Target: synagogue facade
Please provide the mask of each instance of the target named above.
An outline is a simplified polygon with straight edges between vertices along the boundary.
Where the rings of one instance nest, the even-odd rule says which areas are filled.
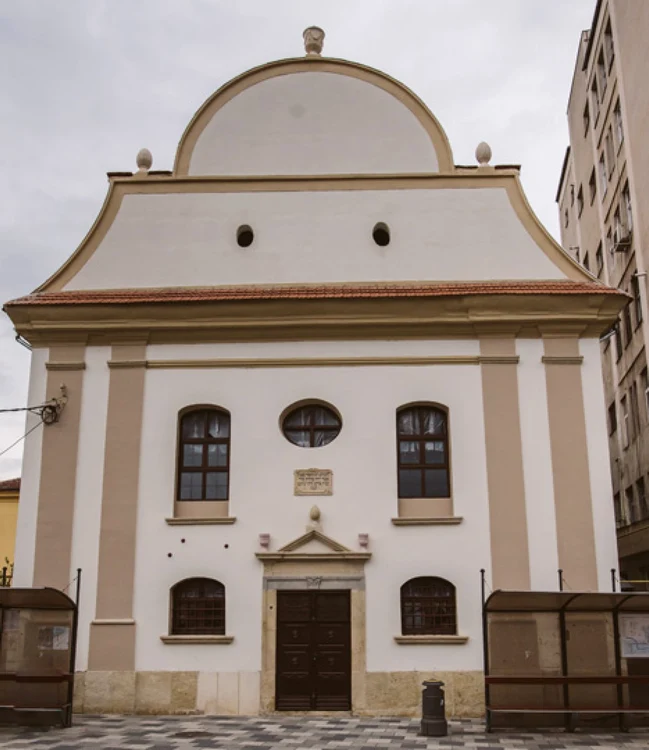
[[[77,661],[76,709],[88,712],[259,714],[277,711],[352,711],[359,714],[415,714],[423,678],[445,681],[449,716],[478,716],[484,708],[480,570],[492,589],[556,590],[558,569],[572,590],[609,590],[616,546],[598,338],[615,320],[627,297],[597,281],[565,253],[538,221],[524,197],[516,166],[493,167],[488,145],[478,146],[476,166],[456,166],[447,136],[425,104],[403,84],[365,65],[321,56],[322,33],[314,28],[305,32],[307,55],[262,65],[225,84],[197,111],[180,140],[173,171],[154,171],[148,151],[140,151],[136,173],[110,173],[107,199],[89,233],[66,263],[35,292],[4,305],[17,330],[33,347],[28,403],[39,404],[66,391],[59,421],[36,430],[26,439],[14,584],[63,588],[83,569]]]

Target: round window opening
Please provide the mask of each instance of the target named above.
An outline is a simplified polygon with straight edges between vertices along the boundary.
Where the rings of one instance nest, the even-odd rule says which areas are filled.
[[[254,238],[254,234],[252,228],[247,225],[243,225],[238,228],[237,233],[237,241],[239,246],[244,247],[249,247],[252,243]]]
[[[334,410],[321,404],[310,404],[293,408],[288,410],[282,420],[281,425],[284,436],[292,443],[301,447],[321,447],[330,443],[337,437],[341,429],[341,419]]]
[[[390,241],[390,233],[389,229],[387,225],[383,223],[379,223],[375,225],[372,234],[373,238],[376,244],[383,247],[388,245]]]

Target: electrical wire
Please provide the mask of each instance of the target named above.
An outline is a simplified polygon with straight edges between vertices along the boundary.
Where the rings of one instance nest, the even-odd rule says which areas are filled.
[[[0,457],[2,456],[14,447],[28,436],[32,432],[44,423],[41,421],[36,424],[21,437],[9,446],[0,452]]]

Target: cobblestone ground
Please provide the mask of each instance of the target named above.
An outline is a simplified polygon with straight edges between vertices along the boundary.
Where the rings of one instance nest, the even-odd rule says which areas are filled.
[[[447,748],[541,750],[586,750],[593,748],[612,750],[620,748],[649,748],[649,732],[611,733],[584,734],[498,732],[486,735],[482,724],[475,722],[451,722],[449,736],[439,739],[418,737],[418,721],[406,719],[318,718],[293,717],[277,718],[205,717],[132,717],[84,716],[75,718],[75,725],[71,729],[29,730],[16,728],[0,730],[0,747],[15,750],[126,750],[194,750],[202,748],[218,748],[260,750],[283,748],[287,750],[325,749],[380,750]]]

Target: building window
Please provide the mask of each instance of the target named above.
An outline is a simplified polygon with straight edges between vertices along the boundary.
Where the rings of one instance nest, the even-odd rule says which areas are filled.
[[[647,367],[644,367],[640,374],[640,385],[642,393],[642,397],[644,401],[644,409],[645,419],[649,424],[649,381]]]
[[[319,403],[312,403],[292,408],[286,413],[281,422],[283,433],[289,442],[301,447],[311,448],[325,446],[332,442],[340,433],[342,424],[340,416],[329,406]]]
[[[637,385],[635,381],[631,385],[629,394],[631,415],[631,430],[632,428],[631,442],[636,439],[640,432],[640,426],[637,391]]]
[[[597,81],[594,77],[591,89],[591,99],[595,124],[597,121],[599,116],[600,110],[600,102]]]
[[[590,201],[591,205],[592,205],[596,196],[596,181],[595,168],[593,168],[589,179],[589,189]]]
[[[629,413],[627,396],[626,395],[621,398],[622,427],[622,442],[624,450],[628,448],[630,439],[629,418]]]
[[[598,245],[596,252],[596,270],[597,278],[601,278],[602,273],[603,269],[603,250],[601,241]]]
[[[404,407],[397,412],[398,472],[398,494],[399,498],[450,497],[447,412],[441,408],[424,405]]]
[[[609,19],[605,28],[604,35],[604,49],[606,54],[606,58],[608,65],[608,69],[610,73],[613,62],[615,54],[614,51],[613,38],[611,24],[610,19]]]
[[[607,192],[608,186],[608,179],[606,163],[604,153],[600,154],[599,165],[600,188],[602,195],[602,200]]]
[[[636,483],[637,506],[638,516],[637,521],[646,519],[649,514],[649,509],[647,505],[647,500],[645,492],[645,485],[644,478],[641,477]]]
[[[609,437],[611,436],[616,432],[617,428],[617,419],[616,406],[615,401],[609,406],[608,411]]]
[[[225,587],[218,581],[205,578],[191,578],[178,583],[171,589],[171,635],[225,635]]]
[[[623,347],[621,329],[620,319],[619,318],[615,325],[614,332],[615,332],[614,336],[616,348],[616,361],[619,361],[622,355],[623,351]]]
[[[633,230],[633,217],[629,186],[628,181],[624,187],[622,193],[623,202],[625,214],[625,225],[626,233],[629,237]]]
[[[564,224],[566,228],[568,227],[569,223],[569,216],[568,209],[565,209],[564,214]]]
[[[624,516],[628,521],[628,523],[633,523],[637,520],[634,499],[633,489],[633,485],[631,485],[625,489],[625,510]]]
[[[590,271],[590,263],[589,256],[588,252],[586,252],[583,259],[583,265],[586,270]]]
[[[624,140],[624,133],[622,117],[621,110],[621,105],[618,97],[614,110],[614,119],[616,140],[617,148],[619,149]]]
[[[588,103],[586,103],[583,114],[584,136],[586,136],[588,132],[590,124],[590,116]]]
[[[616,527],[619,528],[625,525],[624,515],[621,502],[620,493],[616,493],[614,496],[614,508],[616,524]]]
[[[624,330],[625,336],[625,347],[628,346],[632,339],[633,333],[631,317],[631,306],[632,302],[628,302],[623,311]]]
[[[444,579],[433,577],[418,577],[410,580],[401,586],[401,607],[402,635],[453,635],[457,633],[456,610],[456,594],[454,585]]]
[[[635,323],[637,328],[643,320],[642,305],[639,282],[639,278],[637,272],[632,275],[631,282],[631,291],[633,298],[633,303],[635,315]]]
[[[583,210],[584,204],[583,191],[583,187],[580,185],[577,196],[577,205],[578,217],[581,217]]]
[[[597,71],[601,93],[602,98],[603,100],[607,85],[607,79],[606,68],[603,50],[600,50],[597,62]]]
[[[177,497],[178,501],[228,501],[230,452],[230,417],[227,412],[213,408],[200,408],[186,412],[181,416],[180,425],[178,484]]]
[[[609,180],[615,170],[616,163],[613,142],[613,137],[610,125],[605,140],[605,148],[606,158],[608,163],[609,169]]]

